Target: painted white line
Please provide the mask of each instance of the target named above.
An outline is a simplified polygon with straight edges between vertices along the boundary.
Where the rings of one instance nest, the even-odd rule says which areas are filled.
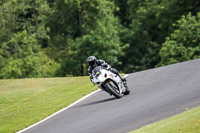
[[[125,74],[123,77],[127,78],[130,74]]]
[[[95,91],[90,93],[90,94],[87,95],[73,103],[68,106],[67,107],[60,110],[51,115],[40,121],[22,130],[17,132],[17,133],[21,133],[39,124],[45,121],[58,114],[64,111],[78,103],[82,101],[92,95],[98,92],[99,91],[101,90],[99,89]]]

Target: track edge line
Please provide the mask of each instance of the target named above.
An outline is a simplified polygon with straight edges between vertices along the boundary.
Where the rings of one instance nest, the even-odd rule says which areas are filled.
[[[43,122],[60,113],[68,109],[78,103],[84,100],[90,96],[98,92],[99,91],[101,90],[99,89],[97,90],[92,92],[81,98],[68,106],[56,112],[51,115],[36,123],[22,130],[15,132],[17,133],[21,133],[31,128],[36,126],[37,125],[38,125]]]

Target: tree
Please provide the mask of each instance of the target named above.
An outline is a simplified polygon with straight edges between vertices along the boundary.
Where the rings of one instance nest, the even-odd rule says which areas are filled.
[[[171,25],[181,18],[182,15],[186,15],[190,11],[194,16],[199,10],[200,2],[195,0],[188,1],[186,0],[181,1],[179,0],[133,0],[127,0],[127,4],[129,16],[129,22],[132,21],[128,28],[131,30],[132,37],[126,38],[129,39],[130,45],[126,55],[129,59],[125,61],[127,68],[125,68],[127,72],[143,70],[155,67],[160,61],[159,51],[162,45],[160,44],[164,43],[166,36],[168,36],[174,31],[174,27]],[[123,3],[117,0],[116,1],[122,4]]]
[[[17,0],[9,0],[5,1],[0,1],[0,30],[1,28],[0,37],[0,57],[1,61],[0,68],[0,78],[15,78],[38,77],[42,77],[40,76],[46,77],[53,76],[56,69],[58,65],[54,61],[49,59],[44,53],[40,47],[47,47],[47,42],[49,38],[48,33],[49,29],[46,25],[46,19],[50,11],[49,4],[48,6],[47,1],[39,0],[33,0],[35,1],[29,0],[25,1]]]
[[[118,30],[119,22],[114,16],[113,13],[115,8],[113,2],[98,0],[100,1],[91,1],[90,4],[90,8],[82,7],[82,12],[86,12],[84,13],[88,15],[83,15],[82,18],[86,21],[82,21],[85,34],[82,38],[78,38],[76,41],[77,57],[79,57],[79,62],[80,60],[81,64],[85,64],[86,60],[89,55],[94,55],[98,58],[104,59],[112,65],[116,65],[118,62],[118,56],[120,52],[120,42]],[[94,11],[96,12],[91,12]]]
[[[173,25],[178,28],[172,33],[170,37],[167,37],[165,42],[162,45],[162,47],[160,51],[161,60],[158,66],[168,65],[171,64],[185,61],[198,58],[200,57],[200,14],[199,14],[196,16],[192,16],[190,12],[187,16],[182,16],[182,17],[179,21],[178,19],[177,23]]]
[[[37,39],[42,46],[46,46],[47,41],[49,38],[47,34],[49,30],[49,29],[46,25],[46,19],[49,13],[50,13],[50,9],[49,6],[46,1],[40,0],[33,0],[35,1],[29,0],[24,1],[18,0],[8,0],[2,2],[0,8],[0,29],[1,27],[0,40],[1,42],[5,42],[9,40],[12,36],[14,33],[19,32],[26,30],[29,34],[35,34]]]
[[[162,35],[162,33],[160,33],[160,31],[157,26],[159,22],[156,19],[156,13],[158,10],[159,0],[155,0],[151,1],[147,0],[139,1],[138,0],[134,1],[128,0],[129,16],[129,18],[131,21],[130,27],[131,31],[129,34],[132,33],[132,37],[130,41],[130,47],[127,52],[126,56],[130,57],[129,58],[126,62],[127,66],[131,66],[130,67],[125,69],[129,71],[128,72],[136,71],[148,69],[153,67],[158,63],[159,57],[157,53],[158,53],[160,48],[159,43],[160,39],[161,41],[160,35]]]
[[[58,66],[55,62],[51,60],[45,55],[41,52],[40,53],[40,48],[38,44],[37,45],[36,35],[28,35],[26,31],[22,31],[24,32],[19,32],[14,34],[13,36],[7,43],[3,43],[0,48],[1,52],[0,53],[0,57],[3,61],[1,65],[0,66],[1,67],[0,72],[0,78],[18,78],[39,77],[46,77],[53,76]]]
[[[59,73],[64,72],[63,70],[73,75],[87,75],[87,65],[86,60],[89,55],[94,55],[98,58],[104,59],[113,65],[118,63],[118,56],[120,52],[121,47],[120,46],[120,41],[118,32],[118,28],[119,22],[117,18],[115,18],[113,14],[115,9],[114,3],[107,0],[98,0],[94,1],[88,0],[67,0],[63,1],[56,1],[55,6],[56,10],[55,11],[55,17],[54,21],[50,21],[49,25],[51,29],[52,43],[58,47],[66,47],[70,48],[64,52],[67,58],[63,59],[62,67]],[[55,28],[55,24],[58,27],[63,27],[61,28]],[[70,73],[69,68],[72,68]]]

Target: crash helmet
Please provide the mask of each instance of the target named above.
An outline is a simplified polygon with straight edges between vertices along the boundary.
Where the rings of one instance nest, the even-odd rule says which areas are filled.
[[[87,60],[89,65],[90,66],[94,66],[95,65],[97,60],[95,56],[89,56]]]

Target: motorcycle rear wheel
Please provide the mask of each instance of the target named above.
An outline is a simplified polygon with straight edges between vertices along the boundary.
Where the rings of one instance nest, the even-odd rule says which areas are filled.
[[[126,86],[126,91],[122,94],[127,95],[131,92],[130,91],[129,88]]]

